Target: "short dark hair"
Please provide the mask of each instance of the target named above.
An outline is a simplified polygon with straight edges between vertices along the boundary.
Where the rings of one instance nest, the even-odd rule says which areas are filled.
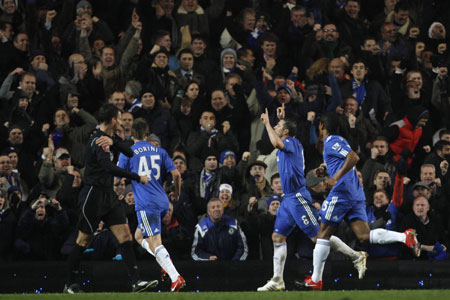
[[[119,110],[114,104],[108,103],[104,103],[100,108],[97,114],[97,119],[100,124],[103,123],[110,123],[113,118],[117,118],[118,116]]]
[[[394,9],[395,13],[398,13],[400,10],[405,11],[409,11],[409,6],[407,2],[407,1],[402,0],[398,2],[397,2]]]
[[[20,79],[19,81],[23,81],[25,77],[26,76],[30,76],[36,78],[36,75],[33,73],[29,72],[25,72],[21,74]]]
[[[329,112],[321,116],[319,124],[321,123],[327,131],[329,134],[338,135],[340,132],[340,123],[339,118],[337,114],[333,112]]]
[[[364,64],[366,70],[367,68],[368,70],[368,65],[366,61],[365,60],[361,58],[358,58],[354,60],[351,65],[353,68],[353,64],[354,65],[358,63],[360,63]]]
[[[389,142],[388,139],[384,136],[378,136],[374,138],[372,142],[372,143],[376,141],[383,141],[387,143],[389,146]]]
[[[0,21],[0,30],[6,30],[7,28],[8,23],[12,28],[12,24],[9,22],[4,21]]]
[[[202,40],[207,46],[208,42],[208,38],[205,36],[201,34],[197,33],[195,34],[193,34],[191,38],[191,44],[192,44],[194,40]]]
[[[278,173],[276,173],[272,175],[270,179],[270,184],[272,185],[274,180],[278,178],[280,178],[280,174]]]
[[[116,52],[116,51],[114,47],[110,45],[107,45],[103,47],[100,49],[100,56],[102,56],[104,51],[104,49],[107,49],[108,48],[113,50],[115,56]]]
[[[446,140],[440,140],[435,144],[434,148],[435,146],[435,151],[442,151],[444,147],[445,146],[446,146],[450,145],[450,142]]]
[[[242,57],[246,57],[248,54],[247,50],[251,50],[251,49],[246,47],[242,47],[240,48],[236,51],[237,57],[239,60]]]
[[[273,42],[277,44],[277,45],[279,44],[279,40],[277,36],[274,34],[270,32],[266,32],[264,33],[263,33],[259,39],[260,39],[260,45],[264,45],[262,44],[266,41],[269,42]]]
[[[155,44],[162,38],[167,35],[171,36],[170,35],[170,33],[168,31],[164,30],[157,30],[154,34],[152,39],[152,43]]]
[[[191,54],[194,58],[194,55],[191,49],[187,48],[183,49],[178,53],[178,54],[177,58],[180,59],[183,53],[184,54]]]
[[[145,119],[141,118],[136,118],[138,119],[134,120],[132,127],[132,132],[134,137],[139,140],[143,140],[149,132],[149,127]]]
[[[284,118],[284,123],[283,130],[286,129],[288,129],[288,135],[292,137],[296,136],[297,132],[297,124],[295,120],[294,119],[286,118],[285,120]]]
[[[446,129],[444,129],[440,131],[439,134],[439,139],[442,139],[443,136],[447,134],[450,134],[450,130]]]

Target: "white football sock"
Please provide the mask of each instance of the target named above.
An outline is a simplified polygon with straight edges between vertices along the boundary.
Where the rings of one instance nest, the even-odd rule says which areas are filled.
[[[164,246],[160,244],[155,250],[155,256],[158,263],[167,273],[170,277],[172,282],[175,282],[178,278],[179,274],[176,269],[171,260],[168,252]]]
[[[274,243],[274,249],[273,264],[274,274],[272,278],[273,281],[278,282],[283,281],[283,277],[284,269],[287,253],[287,244],[285,243]]]
[[[359,257],[358,252],[354,250],[345,243],[339,238],[335,236],[331,236],[329,241],[331,250],[339,252],[349,257],[353,260],[357,259]]]
[[[143,239],[141,245],[143,248],[153,256],[155,256],[155,255],[151,250],[149,244],[146,239]]]
[[[329,240],[321,239],[317,239],[315,247],[313,253],[313,271],[312,278],[311,278],[313,282],[318,282],[322,280],[323,272],[325,265],[325,263],[330,251],[330,242]]]
[[[406,235],[403,233],[388,230],[379,228],[380,229],[375,229],[370,231],[370,243],[373,244],[388,244],[392,243],[399,242],[405,243],[406,239]]]

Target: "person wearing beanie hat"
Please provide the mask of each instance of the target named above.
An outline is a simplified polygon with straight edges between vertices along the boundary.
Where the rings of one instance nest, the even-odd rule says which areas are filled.
[[[138,118],[142,118],[147,121],[153,133],[159,137],[161,141],[160,146],[168,151],[172,151],[175,146],[179,143],[180,137],[176,127],[175,121],[172,116],[169,110],[159,103],[159,99],[157,97],[149,87],[143,89],[141,100],[142,106],[133,113],[135,120]]]
[[[284,104],[277,112],[277,117],[280,120],[274,129],[270,124],[268,110],[261,115],[261,121],[265,126],[272,144],[277,150],[277,163],[283,190],[284,198],[277,212],[272,239],[274,247],[273,265],[274,267],[272,278],[263,286],[259,287],[256,291],[280,291],[285,289],[283,274],[287,253],[286,239],[297,225],[314,243],[320,228],[317,218],[317,210],[313,207],[310,193],[306,187],[306,181],[304,175],[304,163],[303,146],[294,136],[297,132],[296,122],[285,118]],[[365,261],[368,253],[358,253],[350,248],[338,238],[333,236],[332,239],[333,246],[340,251],[348,255],[354,260],[360,259],[364,261],[364,265],[360,267],[361,273],[365,273]]]
[[[277,195],[272,195],[267,201],[267,210],[270,214],[275,215],[282,201],[283,200],[281,196]]]
[[[231,48],[227,48],[223,49],[220,55],[220,64],[223,81],[225,81],[227,75],[231,72],[232,72],[235,67],[237,63],[237,54],[235,50]]]
[[[234,152],[228,149],[226,150],[225,150],[220,154],[220,158],[219,163],[224,166],[231,167],[229,168],[236,166],[236,156]]]
[[[48,90],[55,84],[55,80],[52,77],[48,71],[48,66],[46,60],[45,52],[41,50],[34,50],[30,57],[30,72],[35,73],[37,82],[37,89],[42,93]]]
[[[156,146],[161,147],[161,141],[157,135],[152,133],[153,134],[150,134],[147,138],[147,142]]]

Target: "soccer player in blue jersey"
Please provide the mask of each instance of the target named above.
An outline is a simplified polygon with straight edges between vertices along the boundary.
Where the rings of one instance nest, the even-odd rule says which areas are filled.
[[[326,259],[330,251],[330,238],[335,230],[342,220],[346,220],[350,225],[357,238],[362,242],[367,241],[374,244],[387,244],[401,242],[414,250],[416,256],[420,256],[420,246],[417,241],[415,230],[409,229],[403,233],[381,229],[370,230],[367,219],[364,193],[357,176],[355,166],[359,159],[358,155],[351,148],[347,141],[339,135],[339,118],[334,112],[322,115],[319,125],[320,134],[324,137],[324,150],[323,155],[329,176],[325,183],[331,190],[320,211],[321,224],[313,254],[313,276],[306,276],[305,281],[296,281],[295,285],[299,288],[313,290],[322,290],[322,276]]]
[[[186,283],[182,276],[178,272],[172,262],[168,252],[162,243],[161,238],[161,220],[167,213],[169,209],[169,200],[162,186],[161,173],[166,172],[171,173],[175,187],[175,199],[178,199],[181,187],[181,176],[167,153],[164,149],[149,143],[145,140],[149,133],[148,125],[144,119],[139,118],[134,121],[132,126],[132,130],[135,143],[131,148],[135,154],[130,158],[121,154],[119,157],[118,166],[122,168],[136,173],[142,176],[146,176],[150,179],[146,185],[140,185],[132,183],[132,187],[135,201],[135,208],[138,220],[138,231],[140,230],[144,238],[141,245],[151,254],[156,258],[156,260],[161,267],[170,277],[172,282],[171,291],[177,291],[184,287]]]
[[[284,106],[277,108],[277,115],[280,121],[273,129],[270,123],[267,109],[261,116],[261,120],[267,130],[270,140],[274,147],[278,148],[277,157],[277,162],[284,195],[284,199],[278,209],[272,238],[274,245],[274,254],[273,259],[274,273],[272,278],[263,286],[256,289],[259,291],[277,291],[286,289],[283,279],[283,272],[287,253],[286,238],[291,232],[297,224],[305,234],[314,242],[316,241],[316,236],[319,230],[319,224],[317,220],[317,210],[313,207],[310,193],[306,187],[306,181],[304,175],[304,154],[303,147],[299,141],[293,136],[297,133],[296,121],[284,119]],[[352,258],[355,266],[358,270],[360,277],[363,277],[366,269],[367,252],[356,252],[336,237],[332,235],[331,240],[334,249]]]

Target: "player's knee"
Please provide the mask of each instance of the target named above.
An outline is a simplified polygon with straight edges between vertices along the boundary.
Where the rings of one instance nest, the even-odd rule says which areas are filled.
[[[274,233],[272,235],[272,239],[273,243],[285,243],[286,241],[286,237],[280,234]]]
[[[366,232],[357,234],[357,237],[360,243],[363,243],[369,241],[370,237],[370,233],[369,232],[365,233]]]

